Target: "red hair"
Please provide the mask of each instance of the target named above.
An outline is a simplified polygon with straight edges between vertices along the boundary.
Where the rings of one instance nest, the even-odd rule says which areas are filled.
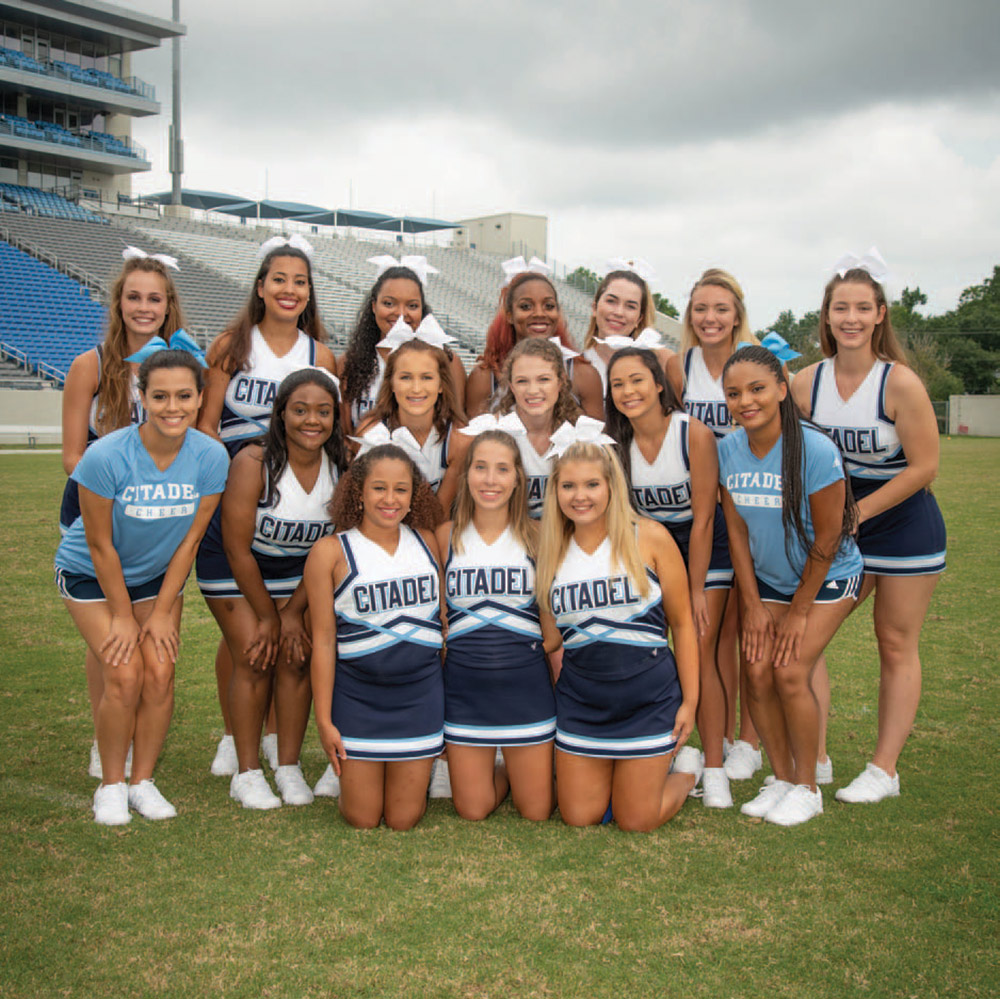
[[[508,318],[508,313],[512,311],[513,297],[514,293],[519,286],[531,280],[540,280],[549,285],[558,305],[558,295],[554,284],[545,275],[531,271],[525,271],[515,276],[509,284],[501,289],[497,312],[488,329],[483,357],[485,363],[499,379],[505,359],[516,343],[516,334]],[[575,350],[575,345],[571,339],[565,319],[560,308],[560,313],[555,330],[562,344],[568,348]]]

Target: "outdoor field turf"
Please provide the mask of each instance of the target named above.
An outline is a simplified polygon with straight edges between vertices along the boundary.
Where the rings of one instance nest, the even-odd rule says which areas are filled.
[[[691,997],[994,997],[1000,986],[998,967],[998,641],[1000,637],[1000,440],[943,439],[941,474],[935,486],[949,530],[948,565],[923,632],[924,694],[915,730],[900,762],[902,797],[873,806],[841,806],[832,795],[861,769],[875,744],[877,661],[868,604],[851,617],[827,652],[835,696],[829,743],[836,779],[824,792],[826,814],[795,830],[781,829],[689,801],[675,820],[651,835],[623,834],[614,826],[584,830],[522,821],[509,803],[479,825],[458,820],[449,801],[433,801],[423,822],[410,833],[351,830],[332,801],[264,813],[242,811],[228,797],[228,782],[207,772],[221,730],[212,667],[218,632],[193,582],[188,585],[174,720],[157,773],[158,784],[181,812],[173,821],[104,829],[93,824],[90,805],[96,783],[85,774],[92,728],[83,675],[83,645],[55,592],[51,567],[63,474],[58,454],[0,456],[2,524],[0,723],[3,865],[0,887],[0,997],[264,996],[283,997]],[[312,727],[302,757],[307,779],[315,780],[326,765]],[[733,783],[737,806],[755,793],[758,781]]]

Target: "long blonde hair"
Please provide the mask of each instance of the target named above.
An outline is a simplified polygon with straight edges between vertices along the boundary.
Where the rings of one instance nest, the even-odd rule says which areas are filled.
[[[609,446],[581,442],[573,444],[554,463],[549,485],[546,491],[541,523],[536,573],[536,590],[538,605],[543,612],[551,613],[550,592],[557,572],[565,557],[575,526],[563,513],[558,502],[558,488],[561,472],[567,463],[575,461],[598,462],[608,486],[609,500],[606,515],[606,527],[611,549],[611,570],[621,567],[644,599],[650,592],[649,579],[640,555],[637,534],[638,517],[630,505],[628,485],[618,460]]]
[[[699,345],[699,341],[693,329],[691,320],[692,310],[692,298],[695,291],[704,286],[713,286],[721,288],[732,294],[737,315],[737,319],[733,329],[731,349],[735,350],[740,343],[758,344],[759,340],[753,334],[749,324],[743,291],[738,281],[729,273],[719,268],[710,268],[704,272],[692,287],[684,314],[680,350],[681,355],[690,348]]]
[[[467,450],[458,483],[451,537],[452,550],[461,555],[463,548],[461,540],[464,531],[474,518],[475,504],[468,487],[468,473],[474,459],[475,452],[481,443],[492,441],[503,445],[511,451],[517,479],[516,485],[508,502],[508,524],[514,537],[524,548],[531,559],[535,557],[537,545],[537,527],[528,515],[527,500],[527,477],[517,443],[511,435],[502,430],[487,430],[477,436]]]
[[[154,273],[163,278],[167,303],[163,324],[156,334],[168,341],[175,331],[185,325],[173,279],[164,264],[152,257],[134,257],[127,260],[112,287],[109,298],[107,331],[102,345],[96,413],[96,428],[101,436],[128,425],[131,417],[131,370],[125,358],[129,355],[127,333],[121,310],[121,302],[125,281],[134,272]]]

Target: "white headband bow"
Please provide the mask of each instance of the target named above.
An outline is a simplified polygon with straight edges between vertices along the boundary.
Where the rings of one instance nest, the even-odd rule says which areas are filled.
[[[474,418],[466,427],[462,428],[459,432],[470,437],[474,437],[488,431],[503,431],[515,437],[526,435],[527,431],[516,412],[511,412],[498,418],[495,414],[485,413]]]
[[[447,344],[457,342],[455,338],[445,332],[432,314],[427,314],[415,330],[410,327],[403,316],[399,317],[384,339],[377,343],[376,347],[388,348],[391,353],[404,344],[416,339],[420,340],[438,348],[442,348]]]
[[[258,251],[258,259],[262,259],[275,250],[285,246],[301,251],[311,263],[314,250],[312,246],[305,238],[298,234],[294,234],[290,237],[279,235],[275,236],[262,243]]]
[[[654,267],[646,260],[639,258],[614,257],[607,260],[605,266],[604,275],[616,271],[628,271],[633,273],[648,284],[656,276]]]
[[[862,257],[852,253],[843,254],[832,267],[833,272],[843,278],[850,269],[860,269],[866,271],[876,282],[883,283],[890,273],[888,266],[876,247],[872,246]]]
[[[127,260],[136,258],[143,259],[147,258],[155,260],[161,263],[161,265],[179,272],[179,268],[177,258],[166,254],[150,254],[135,246],[128,245],[122,252],[122,259]]]
[[[501,265],[504,275],[504,288],[519,274],[526,272],[532,272],[547,277],[551,276],[553,268],[536,256],[532,256],[530,261],[526,262],[522,255],[503,261]]]
[[[402,448],[414,461],[423,472],[424,457],[419,444],[409,429],[405,427],[399,427],[390,432],[383,422],[373,426],[360,437],[350,437],[349,439],[360,445],[358,456],[362,455],[376,447],[391,444]]]
[[[580,356],[579,353],[564,345],[558,336],[547,338],[560,349],[562,356],[564,362],[576,357]]]
[[[603,433],[604,423],[581,414],[575,426],[565,421],[552,435],[550,439],[550,447],[542,458],[561,457],[573,445],[579,443],[586,443],[598,445],[612,445],[616,443],[614,439]]]
[[[418,278],[422,286],[426,287],[428,275],[439,273],[438,269],[432,266],[427,260],[425,256],[419,255],[404,255],[397,259],[390,255],[379,255],[368,259],[369,263],[375,264],[377,269],[376,280],[388,269],[394,267],[404,267],[414,272]]]
[[[615,351],[629,347],[643,348],[653,350],[660,349],[663,345],[660,333],[654,327],[646,327],[634,339],[626,336],[612,335],[605,338],[595,337],[595,341],[607,346]]]

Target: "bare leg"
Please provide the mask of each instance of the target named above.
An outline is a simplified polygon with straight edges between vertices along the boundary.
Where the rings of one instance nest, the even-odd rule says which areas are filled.
[[[819,713],[818,747],[817,760],[825,762],[828,758],[826,740],[831,702],[831,689],[825,654],[821,654],[816,663],[811,685],[813,693],[818,705]]]
[[[387,763],[385,767],[385,783],[384,816],[386,825],[395,830],[404,831],[413,828],[422,817],[426,809],[427,794],[433,762],[431,758]]]
[[[723,764],[723,742],[727,721],[727,696],[717,659],[719,632],[726,607],[729,590],[713,589],[706,591],[709,614],[709,628],[707,633],[699,638],[700,685],[696,721],[705,757],[705,766],[709,768],[721,768]]]
[[[688,773],[668,773],[673,754],[649,758],[616,760],[614,769],[612,799],[614,803],[616,824],[624,831],[652,831],[673,817],[681,808],[695,782],[695,775]]]
[[[544,821],[550,817],[554,808],[555,792],[553,777],[553,741],[537,745],[504,747],[503,751],[513,802],[522,817],[535,821]]]
[[[506,768],[495,766],[495,747],[471,746],[448,743],[448,760],[454,807],[461,817],[473,821],[483,820],[496,809],[506,796],[509,786]]]
[[[89,699],[91,707],[95,736],[96,740],[98,711],[103,692],[103,665],[101,659],[87,646],[85,658],[85,669]]]
[[[611,801],[614,760],[582,756],[555,750],[557,800],[561,817],[566,824],[573,826],[586,826],[600,823]]]
[[[224,725],[224,731],[227,736],[233,734],[229,712],[229,688],[231,683],[233,664],[225,637],[221,637],[216,651],[215,664],[215,670],[217,685],[217,694]],[[211,609],[217,601],[208,599],[208,604]]]
[[[738,624],[738,608],[739,604],[737,584],[734,580],[723,618],[718,637],[716,654],[718,669],[724,688],[726,701],[726,715],[725,738],[731,743],[736,739],[737,705],[745,702],[740,696],[741,692],[740,679],[741,672],[738,650],[739,643]]]

